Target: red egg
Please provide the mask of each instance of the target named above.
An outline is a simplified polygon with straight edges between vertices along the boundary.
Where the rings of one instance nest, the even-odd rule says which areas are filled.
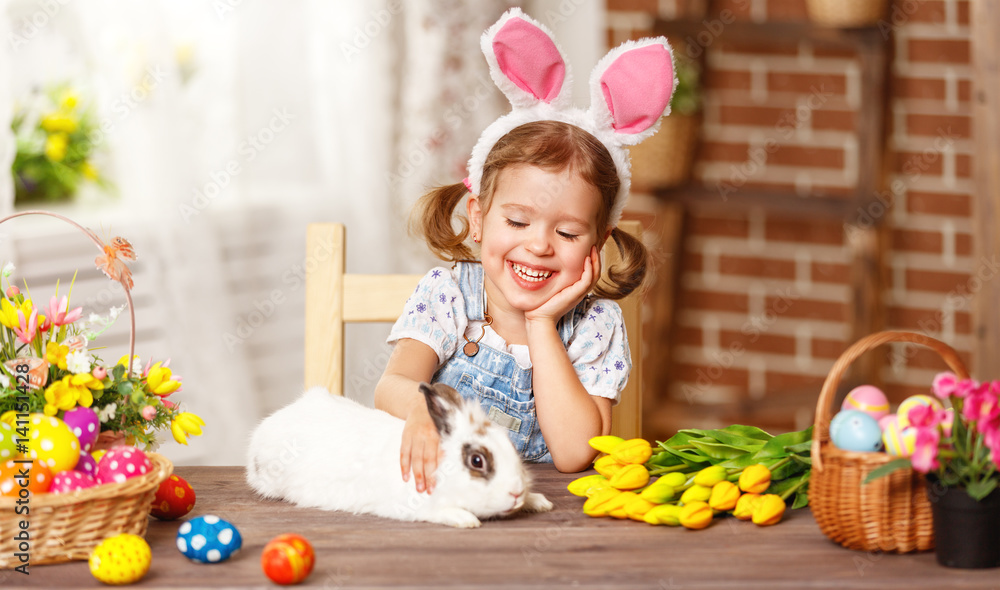
[[[150,511],[152,515],[162,520],[173,520],[183,517],[193,509],[196,499],[195,492],[186,480],[176,475],[172,475],[161,483],[153,500]]]
[[[264,572],[271,580],[278,584],[287,585],[300,583],[309,576],[314,566],[315,556],[312,546],[304,537],[294,534],[282,534],[269,541],[263,550],[261,557],[261,565]]]

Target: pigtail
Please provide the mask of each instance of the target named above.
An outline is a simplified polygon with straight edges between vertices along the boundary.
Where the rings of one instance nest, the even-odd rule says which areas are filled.
[[[620,260],[608,268],[607,278],[602,278],[594,288],[594,294],[599,297],[616,300],[626,297],[642,285],[646,276],[649,254],[644,244],[634,236],[615,227],[610,236],[617,247],[620,255]]]
[[[411,213],[410,224],[411,233],[423,237],[431,251],[441,259],[450,262],[473,259],[472,250],[464,243],[469,233],[469,223],[467,218],[463,216],[457,217],[462,228],[456,233],[453,223],[455,209],[469,191],[462,182],[454,184],[438,187],[428,192],[419,199]]]

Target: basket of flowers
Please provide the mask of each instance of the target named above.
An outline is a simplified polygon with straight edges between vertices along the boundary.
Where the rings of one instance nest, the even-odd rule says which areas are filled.
[[[863,452],[842,449],[831,443],[831,408],[843,376],[852,363],[865,353],[883,345],[897,342],[917,344],[930,349],[939,355],[949,369],[962,378],[968,378],[968,372],[957,352],[947,344],[923,334],[899,331],[883,331],[866,336],[849,347],[833,365],[821,390],[816,409],[812,453],[812,474],[810,488],[810,505],[820,530],[832,540],[850,549],[901,553],[934,549],[935,540],[931,508],[926,492],[926,482],[923,474],[912,469],[886,469],[898,458],[886,452]]]
[[[177,441],[186,445],[186,436],[200,434],[204,422],[167,398],[181,388],[181,379],[170,370],[168,362],[144,363],[135,354],[135,319],[130,291],[133,284],[128,262],[136,259],[128,240],[117,237],[106,244],[93,232],[60,215],[43,211],[25,211],[0,219],[1,224],[15,217],[32,214],[54,216],[80,229],[99,249],[96,266],[124,288],[130,326],[129,354],[111,365],[96,354],[95,339],[111,325],[123,308],[102,317],[92,314],[85,320],[82,308],[71,308],[68,296],[54,295],[46,305],[33,300],[26,284],[23,292],[11,279],[15,269],[8,263],[0,274],[0,497],[0,568],[87,559],[92,549],[106,537],[122,533],[144,535],[152,501],[160,483],[170,476],[174,467],[168,459],[152,451],[157,444],[157,432],[169,428]]]

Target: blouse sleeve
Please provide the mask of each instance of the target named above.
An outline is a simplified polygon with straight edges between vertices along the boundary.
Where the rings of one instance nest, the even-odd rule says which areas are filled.
[[[597,299],[589,307],[586,313],[574,329],[567,351],[574,368],[583,385],[591,395],[609,398],[616,404],[619,400],[620,392],[626,385],[632,364],[622,311],[618,304],[611,300]]]
[[[464,309],[464,300],[455,277],[449,269],[437,267],[430,271],[421,279],[416,288],[406,302],[402,313],[391,330],[387,343],[394,345],[399,339],[408,338],[419,341],[429,346],[437,353],[440,365],[456,353],[458,336],[464,332],[468,321]]]

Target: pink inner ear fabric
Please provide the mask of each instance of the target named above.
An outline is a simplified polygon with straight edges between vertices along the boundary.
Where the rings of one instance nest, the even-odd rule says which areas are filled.
[[[628,51],[617,58],[606,70],[601,78],[601,85],[605,100],[612,116],[614,130],[620,133],[633,134],[641,132],[655,124],[667,106],[672,94],[674,74],[670,53],[661,45],[655,44]]]
[[[501,71],[517,86],[543,102],[550,103],[558,95],[564,81],[566,69],[563,59],[551,38],[537,27],[519,18],[512,18],[505,23],[495,35],[492,47]]]

